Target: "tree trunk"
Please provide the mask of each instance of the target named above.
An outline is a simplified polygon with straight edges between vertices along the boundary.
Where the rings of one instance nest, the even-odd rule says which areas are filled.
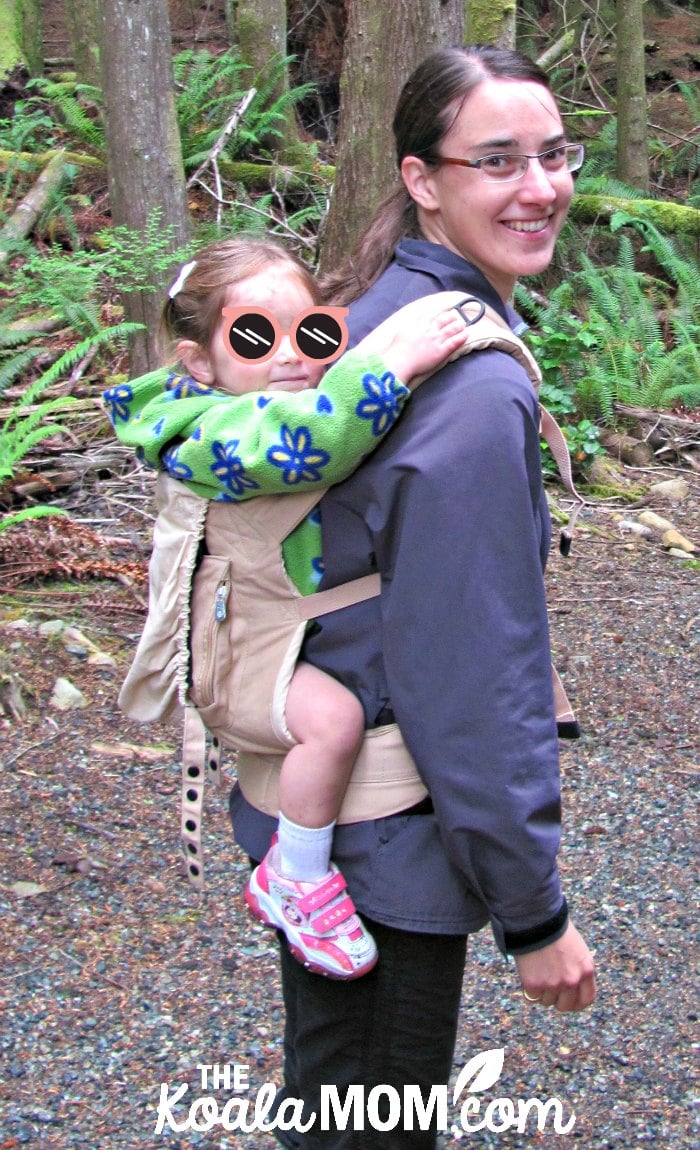
[[[620,180],[632,186],[645,190],[649,189],[649,169],[643,17],[643,0],[617,0],[616,12],[617,16],[617,175]]]
[[[11,75],[13,71],[21,65],[25,66],[30,76],[39,76],[43,74],[42,12],[39,0],[24,0],[21,4],[14,0],[0,0],[0,84]]]
[[[469,0],[443,0],[440,12],[441,26],[440,41],[446,45],[459,45],[465,43],[465,23],[469,7]]]
[[[444,42],[440,0],[397,0],[379,4],[374,0],[354,0],[349,6],[341,86],[340,117],[336,178],[320,254],[321,271],[333,268],[355,244],[380,200],[397,184],[398,176],[391,125],[394,109],[402,86],[417,64]],[[391,53],[391,66],[377,66],[389,49]]]
[[[472,0],[466,7],[465,35],[468,43],[495,45],[502,48],[515,48],[516,14],[516,5],[509,0]]]
[[[66,24],[72,48],[77,83],[100,87],[102,81],[97,43],[98,37],[98,0],[64,0],[64,5]]]
[[[235,36],[241,58],[251,68],[250,85],[260,87],[259,77],[269,71],[270,60],[274,57],[281,58],[287,56],[287,9],[286,0],[238,0],[235,18]],[[262,141],[269,150],[278,155],[282,162],[293,164],[298,157],[300,146],[299,130],[293,109],[290,105],[280,126],[281,136],[274,135]],[[284,73],[271,97],[271,103],[289,94],[288,70],[285,66]]]
[[[167,0],[99,0],[100,52],[112,224],[125,227],[145,239],[147,226],[160,213],[160,229],[171,229],[166,249],[172,251],[186,242],[190,233],[183,162],[173,94],[172,49]],[[150,292],[139,290],[123,293],[127,320],[146,324],[146,331],[133,340],[131,348],[131,372],[133,377],[158,366],[155,340],[167,275],[153,272]],[[144,263],[150,257],[144,241]]]

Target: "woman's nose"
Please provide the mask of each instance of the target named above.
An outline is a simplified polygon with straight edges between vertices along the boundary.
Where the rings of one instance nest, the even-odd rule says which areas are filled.
[[[534,196],[540,200],[545,199],[550,202],[557,194],[556,182],[551,173],[547,173],[538,157],[529,157],[527,168],[519,182],[520,190],[528,196]]]

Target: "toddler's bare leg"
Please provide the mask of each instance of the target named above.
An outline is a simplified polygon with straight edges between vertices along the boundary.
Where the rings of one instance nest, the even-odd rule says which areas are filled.
[[[311,971],[342,979],[355,979],[372,969],[377,961],[376,943],[358,916],[342,875],[331,859],[335,821],[364,731],[363,711],[357,699],[340,684],[304,662],[296,668],[287,700],[287,724],[298,743],[285,758],[280,778],[280,810],[277,833],[265,858],[250,876],[244,898],[257,918],[285,932],[294,957]]]
[[[364,716],[360,703],[353,694],[333,678],[309,664],[298,663],[290,685],[286,710],[287,724],[297,743],[286,756],[281,773],[279,795],[281,811],[288,820],[306,827],[319,828],[335,821],[364,732]]]

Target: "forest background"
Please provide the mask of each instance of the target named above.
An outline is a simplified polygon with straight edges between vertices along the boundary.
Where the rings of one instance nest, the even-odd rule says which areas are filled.
[[[4,28],[0,117],[0,260],[4,269],[0,331],[0,398],[5,416],[0,432],[0,531],[57,507],[57,500],[39,501],[24,471],[27,456],[40,443],[46,452],[66,430],[84,440],[95,419],[85,394],[158,365],[155,336],[164,290],[175,269],[201,241],[242,230],[264,229],[282,237],[316,267],[331,268],[352,246],[370,212],[396,179],[387,111],[416,62],[439,44],[469,40],[515,44],[544,63],[552,75],[570,136],[587,144],[587,155],[556,264],[540,282],[520,288],[517,302],[532,325],[532,342],[544,370],[543,401],[566,425],[574,460],[586,468],[611,438],[615,450],[631,450],[627,438],[648,439],[648,422],[638,423],[639,411],[666,410],[681,419],[674,433],[692,464],[697,454],[684,422],[700,403],[700,299],[699,282],[700,23],[696,0],[588,4],[579,0],[529,0],[516,6],[450,0],[355,1],[263,0],[216,3],[74,0],[0,0],[0,28]]]

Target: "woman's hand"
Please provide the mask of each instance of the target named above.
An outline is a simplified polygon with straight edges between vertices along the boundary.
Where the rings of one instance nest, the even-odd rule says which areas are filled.
[[[596,994],[593,958],[585,942],[570,921],[564,934],[555,942],[539,950],[514,957],[526,1001],[545,1006],[553,1006],[560,1012],[582,1011],[593,1003]]]

